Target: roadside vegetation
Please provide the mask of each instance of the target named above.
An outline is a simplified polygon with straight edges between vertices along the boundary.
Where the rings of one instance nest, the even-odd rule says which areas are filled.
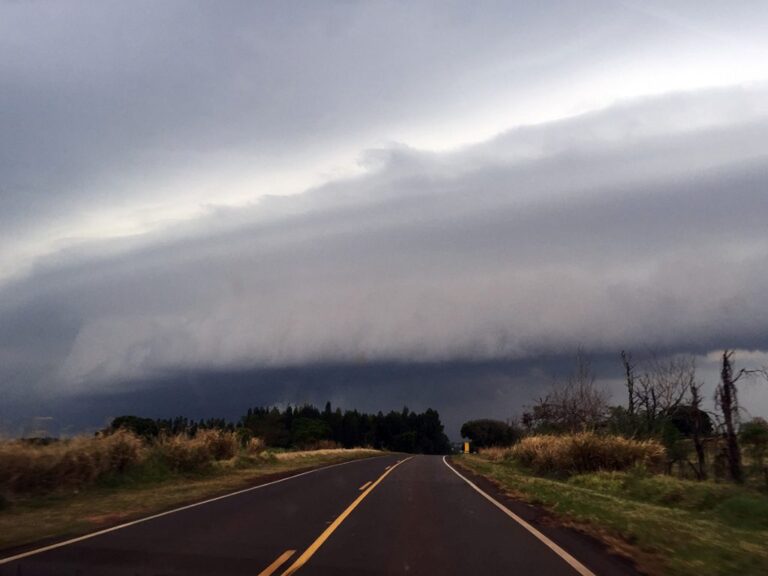
[[[203,468],[193,471],[174,470],[153,456],[119,474],[107,475],[96,481],[78,488],[58,489],[52,491],[17,494],[6,496],[4,509],[0,511],[0,549],[4,550],[52,538],[72,537],[247,487],[278,476],[316,467],[380,455],[380,451],[365,448],[355,449],[338,449],[312,451],[276,452],[265,450],[252,454],[241,451],[233,458],[211,462]]]
[[[562,521],[602,539],[614,549],[634,559],[638,567],[647,574],[698,575],[768,574],[768,423],[759,418],[744,419],[738,403],[737,383],[747,378],[766,378],[766,370],[735,370],[733,352],[723,352],[720,379],[715,399],[715,411],[704,410],[693,358],[680,356],[664,361],[652,358],[636,363],[626,351],[621,354],[627,385],[627,406],[608,406],[606,392],[598,387],[588,360],[580,353],[571,376],[537,401],[519,422],[472,421],[465,424],[461,433],[473,443],[475,453],[461,457],[457,464],[488,477],[513,496],[546,509]]]
[[[384,451],[446,453],[451,449],[436,410],[417,413],[407,410],[374,415],[351,411],[332,410],[329,402],[322,411],[312,406],[278,408],[252,408],[236,422],[214,419],[196,421],[181,417],[170,419],[151,419],[128,415],[115,418],[110,426],[95,435],[63,439],[31,438],[0,441],[0,550],[48,538],[76,535],[244,487],[268,476],[380,454]]]
[[[322,449],[298,451],[267,448],[259,438],[249,438],[245,441],[235,433],[218,430],[198,430],[193,437],[183,434],[147,439],[123,428],[90,437],[81,437],[46,443],[17,440],[0,442],[0,550],[51,538],[77,535],[252,485],[261,479],[304,469],[378,455],[380,451],[367,448],[346,449],[326,446]]]

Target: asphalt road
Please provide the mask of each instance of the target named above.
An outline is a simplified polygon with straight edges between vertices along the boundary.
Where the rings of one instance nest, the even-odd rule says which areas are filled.
[[[598,544],[570,530],[538,524],[533,509],[507,500],[488,485],[478,482],[479,489],[436,456],[386,456],[325,468],[60,546],[0,564],[0,575],[32,576],[237,575],[300,574],[315,575],[338,574],[398,574],[443,575],[504,574],[553,576],[634,574],[627,564],[605,552]]]

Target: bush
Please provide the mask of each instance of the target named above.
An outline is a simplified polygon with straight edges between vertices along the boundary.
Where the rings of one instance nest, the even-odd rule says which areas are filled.
[[[246,448],[247,452],[251,454],[259,454],[264,451],[266,447],[266,443],[264,442],[263,438],[259,437],[253,437],[249,439]]]
[[[227,432],[219,430],[200,430],[193,438],[184,434],[161,437],[157,444],[157,449],[168,467],[174,471],[187,472],[201,471],[211,466],[212,461],[229,459],[235,456],[238,450],[239,442],[237,435],[233,432]]]
[[[209,457],[214,460],[224,460],[229,459],[235,456],[238,450],[239,444],[239,440],[237,436],[234,432],[228,432],[220,430],[201,430],[196,434],[195,438],[201,440],[208,451]]]
[[[658,470],[664,464],[666,457],[664,447],[654,440],[638,441],[618,436],[601,436],[588,432],[558,436],[547,435],[527,437],[510,449],[511,456],[522,464],[540,473],[575,474],[603,470],[626,470],[639,465]]]
[[[115,472],[122,473],[130,467],[144,460],[144,446],[142,440],[134,434],[128,431],[122,430],[118,431],[102,438],[101,442],[102,454],[106,461],[106,470],[110,472]]]
[[[182,434],[173,436],[165,436],[160,438],[157,444],[157,449],[162,459],[172,471],[187,472],[200,471],[209,467],[211,463],[210,453],[207,445],[202,436],[191,438]]]
[[[520,433],[517,429],[502,421],[487,419],[482,419],[465,422],[462,426],[460,432],[463,437],[469,439],[475,447],[479,448],[495,446],[508,446],[514,443],[519,437]]]
[[[125,415],[113,419],[109,426],[110,431],[127,430],[137,435],[146,439],[155,439],[159,434],[160,430],[156,421],[149,418],[145,418],[129,415]]]

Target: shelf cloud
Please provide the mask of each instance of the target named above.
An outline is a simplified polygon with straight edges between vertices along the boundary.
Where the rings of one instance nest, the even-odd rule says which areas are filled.
[[[526,358],[584,347],[601,352],[650,343],[674,351],[733,345],[751,349],[766,345],[768,314],[761,300],[768,287],[768,168],[768,118],[761,116],[740,122],[647,134],[633,126],[658,125],[659,108],[668,113],[671,103],[653,99],[539,127],[516,130],[458,152],[426,154],[403,148],[379,152],[380,166],[365,176],[334,182],[296,197],[274,198],[232,216],[225,210],[171,232],[60,255],[5,290],[2,328],[6,353],[13,357],[58,358],[51,382],[79,387],[140,378],[173,369],[295,365],[316,362],[489,360]],[[682,111],[725,97],[719,93],[669,97]],[[741,91],[728,97],[761,103],[766,93]],[[518,150],[535,140],[537,150],[523,154]],[[29,352],[33,334],[39,343]],[[601,136],[601,125],[614,133]]]
[[[548,10],[491,3],[482,12],[454,5],[435,11],[414,7],[385,10],[355,3],[273,9],[242,4],[224,12],[199,5],[183,14],[173,2],[149,11],[107,2],[67,11],[48,5],[4,4],[0,27],[0,189],[4,238],[0,253],[0,392],[20,403],[55,394],[113,393],[178,372],[281,369],[305,366],[523,362],[572,353],[578,346],[598,355],[651,345],[665,353],[706,353],[723,346],[768,350],[768,86],[756,66],[767,46],[754,25],[710,64],[720,81],[709,81],[693,63],[730,29],[712,5],[671,13],[649,3],[573,4],[568,28]],[[532,34],[500,23],[524,21],[532,25]],[[747,11],[737,9],[727,18],[748,22]],[[617,77],[620,62],[630,62],[626,79]],[[662,55],[674,36],[670,61]]]

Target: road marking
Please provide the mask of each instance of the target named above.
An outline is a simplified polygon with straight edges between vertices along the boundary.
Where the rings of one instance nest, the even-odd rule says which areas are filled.
[[[105,534],[168,515],[234,496],[249,492],[320,471],[369,459],[357,459],[318,468],[259,485],[237,491],[153,515],[132,521],[74,538],[4,558],[0,558],[0,565],[86,540]],[[372,457],[378,459],[387,455]]]
[[[443,460],[444,464],[476,491],[508,516],[519,524],[548,547],[575,570],[580,576],[595,576],[595,574],[582,564],[575,558],[549,538],[523,519],[481,489],[449,464],[444,455]]]
[[[373,481],[369,481],[367,482],[358,489],[361,491],[367,488],[372,482]]]
[[[292,556],[295,554],[296,550],[286,550],[283,554],[279,556],[276,560],[261,572],[260,572],[258,576],[270,576]]]
[[[410,457],[400,461],[384,472],[378,479],[355,499],[333,522],[294,562],[286,571],[282,573],[282,576],[289,576],[293,574],[303,566],[317,551],[331,535],[362,501],[365,497],[373,491],[384,479],[388,475],[398,467],[402,463],[410,459]]]

